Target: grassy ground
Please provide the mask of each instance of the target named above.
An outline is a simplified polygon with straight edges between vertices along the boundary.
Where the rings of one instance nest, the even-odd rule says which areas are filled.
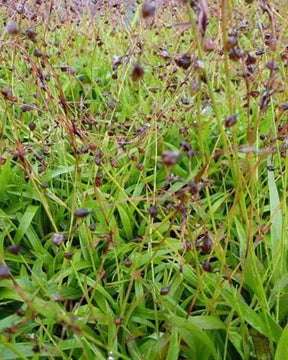
[[[152,8],[141,9],[140,4],[133,18],[129,19],[118,5],[108,9],[104,2],[98,2],[97,21],[87,14],[80,16],[78,10],[58,2],[27,1],[23,8],[10,2],[3,2],[0,11],[3,22],[0,26],[0,120],[0,359],[201,359],[285,359],[287,355],[288,278],[287,259],[287,149],[288,143],[287,104],[288,24],[285,15],[288,10],[287,2],[243,1],[210,2],[207,15],[205,1],[199,2],[199,9],[178,2],[159,6],[154,17]],[[210,21],[206,30],[206,14]]]

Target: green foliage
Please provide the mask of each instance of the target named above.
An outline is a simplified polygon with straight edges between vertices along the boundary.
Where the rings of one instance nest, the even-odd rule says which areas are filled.
[[[0,44],[0,295],[0,359],[39,359],[189,359],[282,359],[286,357],[288,302],[287,242],[287,143],[287,22],[277,7],[282,3],[230,2],[207,2],[209,22],[206,34],[200,13],[177,1],[174,10],[169,5],[157,9],[155,18],[141,18],[141,3],[137,7],[134,18],[130,19],[116,7],[111,10],[101,2],[95,19],[87,8],[65,7],[63,2],[28,2],[16,11],[9,2],[1,5]]]

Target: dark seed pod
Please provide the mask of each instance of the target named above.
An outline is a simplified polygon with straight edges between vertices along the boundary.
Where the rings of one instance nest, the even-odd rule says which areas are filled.
[[[41,185],[43,189],[47,189],[49,186],[47,182],[43,182]]]
[[[144,70],[142,66],[138,63],[135,63],[134,66],[132,73],[132,80],[134,81],[142,79],[144,75]]]
[[[177,152],[169,150],[167,150],[163,153],[162,158],[162,162],[167,166],[172,166],[176,164],[179,158],[180,154]]]
[[[164,286],[166,287],[162,287],[160,291],[160,295],[162,295],[163,296],[168,294],[170,290],[170,287],[168,286]]]
[[[0,280],[3,279],[7,279],[11,278],[11,274],[9,269],[7,269],[9,268],[3,265],[0,265]]]
[[[94,161],[97,166],[101,166],[102,164],[102,158],[98,157],[100,156],[95,156]]]
[[[100,275],[100,279],[104,279],[106,277],[107,273],[105,270],[103,270]]]
[[[288,103],[280,103],[278,106],[278,110],[281,111],[287,111],[288,109]]]
[[[37,33],[35,29],[33,28],[35,27],[31,27],[27,29],[25,33],[25,34],[31,41],[36,42]]]
[[[212,250],[213,243],[211,239],[208,234],[207,232],[206,234],[202,234],[198,236],[195,242],[195,247],[197,250],[201,250],[202,252],[206,254],[210,254]]]
[[[225,44],[225,48],[226,50],[230,50],[234,48],[238,45],[238,39],[236,35],[234,36],[230,36],[227,40]]]
[[[236,124],[237,120],[237,114],[234,114],[229,116],[224,120],[224,124],[226,128],[231,127]]]
[[[21,308],[16,311],[16,315],[20,317],[24,317],[25,315],[25,311]]]
[[[75,217],[80,218],[84,218],[91,214],[93,211],[85,209],[81,208],[83,209],[78,209],[74,214]]]
[[[209,272],[209,273],[213,272],[213,268],[211,264],[208,262],[203,262],[202,265],[202,267],[205,272]]]
[[[5,164],[6,163],[6,159],[0,156],[0,166]]]
[[[90,232],[91,231],[95,231],[96,227],[96,225],[94,224],[93,224],[89,225]]]
[[[110,163],[113,168],[118,168],[118,165],[116,159],[112,157],[110,157]]]
[[[6,33],[8,33],[10,35],[15,35],[19,33],[19,28],[18,23],[12,20],[11,20],[6,27]]]
[[[40,50],[39,49],[35,49],[34,52],[34,56],[38,58],[41,58],[42,56],[42,54]]]
[[[40,353],[40,349],[39,345],[35,345],[32,349],[33,352],[36,353]]]
[[[73,253],[72,252],[68,252],[64,254],[65,259],[70,260],[72,259],[73,255]]]
[[[132,264],[132,260],[131,262],[130,258],[126,258],[124,262],[125,267],[130,268]]]
[[[158,213],[158,209],[156,205],[151,205],[150,210],[149,208],[149,213],[152,218],[156,218]]]
[[[30,122],[28,125],[28,126],[31,132],[32,131],[33,132],[36,128],[36,124],[34,122]]]
[[[191,55],[188,53],[186,53],[180,56],[175,57],[174,60],[177,66],[178,66],[186,70],[187,69],[188,69],[191,64]]]
[[[275,169],[273,165],[268,165],[267,168],[268,171],[274,171]]]
[[[154,16],[155,15],[156,7],[151,3],[147,1],[145,1],[142,6],[141,10],[141,14],[144,19],[150,17]]]
[[[11,245],[7,247],[6,250],[11,253],[17,255],[19,254],[20,248],[18,245]]]
[[[210,38],[207,38],[205,37],[202,43],[203,50],[206,52],[211,52],[215,50],[216,49],[216,45],[215,41]]]
[[[144,167],[143,163],[138,163],[136,166],[136,167],[140,172],[143,171]]]

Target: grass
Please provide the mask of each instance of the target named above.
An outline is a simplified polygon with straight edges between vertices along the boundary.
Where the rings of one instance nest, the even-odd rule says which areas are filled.
[[[0,161],[0,359],[211,359],[285,359],[287,351],[288,280],[287,263],[287,94],[287,4],[224,0],[209,5],[207,32],[205,26],[205,1],[200,3],[200,10],[192,9],[189,4],[159,5],[154,17],[141,18],[141,3],[132,18],[127,18],[121,10],[98,2],[97,19],[82,5],[82,16],[73,5],[65,7],[65,2],[26,2],[23,9],[13,2],[2,3],[0,14],[4,21],[0,26],[0,86],[1,90]]]

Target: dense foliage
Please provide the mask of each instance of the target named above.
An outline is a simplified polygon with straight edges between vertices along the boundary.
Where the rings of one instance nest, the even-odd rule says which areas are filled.
[[[0,35],[0,326],[0,359],[169,359],[283,359],[287,358],[288,317],[287,206],[288,87],[287,82],[288,52],[287,2],[237,0],[141,3],[127,6],[120,1],[99,1],[90,5],[75,1],[2,1]]]

